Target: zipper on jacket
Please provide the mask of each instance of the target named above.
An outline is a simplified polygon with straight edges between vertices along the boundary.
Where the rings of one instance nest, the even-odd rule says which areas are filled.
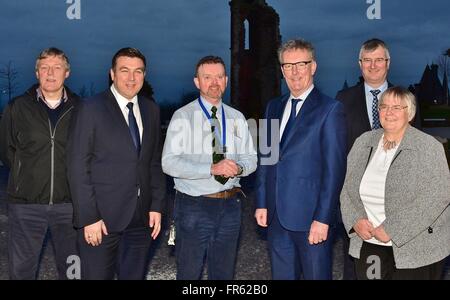
[[[22,160],[18,159],[18,165],[16,173],[16,177],[15,181],[16,189],[15,189],[17,193],[19,190],[19,185],[18,183],[19,177],[21,166],[21,161]]]
[[[54,187],[54,156],[55,136],[57,127],[60,121],[69,111],[73,109],[72,105],[67,111],[63,113],[57,121],[55,125],[55,127],[52,132],[52,127],[50,119],[48,119],[49,129],[50,133],[51,151],[51,164],[50,183],[50,194],[49,205],[53,205]]]

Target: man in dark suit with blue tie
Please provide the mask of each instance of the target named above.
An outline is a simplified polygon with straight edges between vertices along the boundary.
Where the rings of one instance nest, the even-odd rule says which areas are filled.
[[[262,140],[266,139],[271,149],[279,146],[279,159],[272,162],[268,154],[261,154],[258,178],[256,219],[259,226],[268,227],[268,239],[273,279],[299,279],[303,275],[303,279],[332,279],[332,244],[337,207],[346,169],[346,130],[343,104],[321,93],[313,84],[313,78],[317,65],[312,44],[306,41],[300,39],[287,41],[279,50],[279,61],[290,93],[274,99],[268,103],[265,116],[268,125],[267,134]],[[280,124],[279,130],[272,128],[273,123]]]
[[[161,229],[161,213],[165,191],[165,181],[161,166],[161,144],[159,110],[156,104],[148,99],[137,95],[144,83],[146,64],[145,58],[139,50],[132,48],[122,48],[113,57],[110,74],[113,82],[110,89],[83,102],[75,113],[68,148],[68,174],[74,205],[74,226],[79,228],[78,243],[80,250],[82,279],[113,279],[116,274],[118,279],[145,279],[148,262],[148,252],[152,238],[156,239]]]

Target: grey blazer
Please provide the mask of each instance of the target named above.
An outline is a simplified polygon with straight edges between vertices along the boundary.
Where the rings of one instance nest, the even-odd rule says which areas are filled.
[[[383,223],[386,232],[391,238],[396,267],[400,269],[411,268],[416,268],[438,262],[450,254],[450,176],[449,169],[442,144],[431,136],[409,126],[395,154],[387,175],[385,189],[385,209],[386,219]],[[350,245],[349,254],[356,258],[360,258],[360,252],[363,241],[352,229],[359,218],[368,218],[359,194],[360,183],[366,168],[377,147],[383,132],[383,128],[378,130],[366,132],[357,139],[348,156],[346,179],[340,196],[342,216],[344,225],[350,238]]]

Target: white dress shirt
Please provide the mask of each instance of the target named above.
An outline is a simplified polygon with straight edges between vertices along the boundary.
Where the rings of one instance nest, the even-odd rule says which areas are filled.
[[[121,95],[119,93],[116,89],[113,83],[110,88],[118,104],[128,126],[129,126],[128,121],[129,110],[127,106],[128,103],[131,102],[134,104],[133,107],[133,111],[137,124],[139,130],[141,143],[142,143],[143,129],[142,120],[138,103],[138,99],[136,94],[130,101]]]
[[[314,88],[314,84],[312,84],[307,90],[298,97],[295,97],[291,94],[286,104],[281,122],[280,127],[280,140],[281,140],[283,133],[290,116],[291,112],[292,103],[291,99],[301,99],[303,100],[299,102],[296,107],[296,117],[299,112],[305,101],[308,96],[313,89]]]
[[[383,148],[383,137],[382,137],[374,154],[366,169],[360,184],[360,196],[369,220],[375,228],[382,224],[386,218],[385,211],[385,186],[387,174],[394,156],[398,147],[398,145],[392,149],[385,151]],[[384,246],[391,246],[392,242],[390,241],[386,243],[380,242],[374,237],[366,241],[366,242]]]

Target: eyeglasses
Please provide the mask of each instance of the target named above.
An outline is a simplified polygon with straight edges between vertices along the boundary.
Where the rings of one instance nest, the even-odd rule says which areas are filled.
[[[409,106],[402,106],[398,105],[390,106],[384,105],[380,105],[379,107],[379,111],[382,112],[386,112],[390,110],[395,113],[399,112],[404,109],[408,107]]]
[[[308,64],[312,62],[312,60],[308,60],[310,61],[301,61],[293,63],[285,63],[281,64],[283,70],[288,71],[293,69],[294,67],[294,65],[297,69],[298,70],[304,70]]]
[[[388,61],[390,59],[386,58],[380,58],[372,59],[368,58],[359,59],[362,64],[368,65],[372,65],[372,63],[375,63],[376,65],[380,65]]]

